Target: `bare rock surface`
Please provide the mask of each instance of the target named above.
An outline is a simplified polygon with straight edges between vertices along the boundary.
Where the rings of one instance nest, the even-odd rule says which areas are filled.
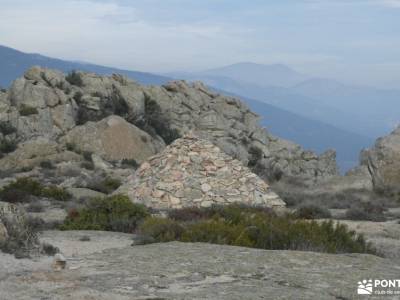
[[[11,256],[0,253],[0,279],[1,299],[61,299],[124,299],[320,299],[358,299],[356,295],[357,282],[361,279],[373,277],[380,278],[397,278],[400,270],[398,261],[362,254],[347,254],[335,255],[309,252],[287,251],[271,251],[198,243],[194,244],[176,242],[132,247],[128,245],[129,236],[116,233],[71,232],[46,232],[42,238],[58,247],[67,246],[64,254],[67,260],[67,269],[56,272],[51,269],[52,257],[42,257],[36,261],[24,260],[16,260]],[[84,242],[78,240],[83,235],[88,235],[92,240]],[[72,249],[70,245],[76,245],[76,252]]]
[[[377,139],[377,140],[374,146],[369,149],[364,150],[361,154],[361,164],[367,167],[371,177],[372,177],[372,183],[376,189],[388,189],[393,188],[397,189],[400,183],[400,126],[389,135]]]
[[[73,144],[82,151],[88,151],[96,154],[108,161],[127,159],[134,159],[140,162],[162,150],[165,145],[163,143],[156,140],[148,134],[135,126],[129,123],[119,116],[110,116],[98,122],[89,122],[84,125],[75,127],[62,140],[62,142]]]
[[[248,205],[276,208],[284,208],[285,204],[269,187],[265,182],[239,161],[227,155],[212,143],[192,135],[188,135],[175,141],[159,154],[148,159],[138,170],[131,180],[119,189],[115,193],[127,193],[132,200],[150,207],[161,209],[178,208],[195,206],[200,207],[205,207],[235,203],[240,203]]]

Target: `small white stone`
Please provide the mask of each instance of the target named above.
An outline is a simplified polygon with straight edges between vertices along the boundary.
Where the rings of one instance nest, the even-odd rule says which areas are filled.
[[[176,205],[180,204],[180,199],[176,197],[170,195],[169,197],[170,201],[170,202],[172,205]]]
[[[201,185],[201,188],[204,193],[205,193],[211,190],[211,186],[209,184],[205,183]]]
[[[65,269],[67,261],[65,257],[62,254],[58,253],[54,256],[53,263],[53,265],[52,266],[55,271],[61,271],[61,270]]]

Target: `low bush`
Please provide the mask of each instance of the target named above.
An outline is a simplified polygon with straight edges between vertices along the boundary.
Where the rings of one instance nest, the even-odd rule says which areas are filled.
[[[83,154],[83,158],[87,161],[93,162],[92,161],[92,155],[93,153],[89,151],[83,151],[82,156]]]
[[[0,221],[3,223],[7,230],[8,236],[7,240],[0,243],[0,250],[6,253],[13,254],[17,258],[28,258],[30,255],[30,251],[35,248],[38,244],[37,232],[30,224],[27,220],[19,218],[13,217],[7,217],[0,215]]]
[[[92,115],[88,112],[89,111],[81,106],[79,106],[76,119],[76,124],[79,125],[83,125],[88,122],[94,119],[90,116]]]
[[[13,140],[4,139],[0,140],[0,153],[10,153],[16,150],[17,146],[17,142],[14,140]]]
[[[80,105],[82,102],[83,93],[79,91],[75,93],[73,97],[73,98],[78,105]]]
[[[30,196],[43,197],[50,198],[61,201],[67,201],[71,196],[65,189],[54,186],[44,186],[36,180],[26,177],[23,178],[19,178],[13,182],[3,187],[0,191],[0,200],[6,202],[12,203],[25,202],[29,202],[31,198]]]
[[[60,228],[63,230],[101,230],[108,231],[133,232],[136,228],[139,222],[149,216],[149,213],[145,207],[141,205],[132,203],[127,196],[116,195],[106,198],[95,198],[90,200],[84,208],[71,210],[64,223]]]
[[[82,87],[83,85],[83,81],[80,74],[74,70],[69,73],[68,74],[65,79],[72,85],[77,85],[75,86]]]
[[[248,164],[249,168],[254,168],[263,157],[263,153],[261,149],[257,147],[253,146],[249,148],[249,155],[250,155]]]
[[[373,204],[368,202],[352,206],[351,208],[346,211],[345,218],[351,220],[369,221],[380,222],[386,221],[386,218],[384,214],[384,209],[381,205]]]
[[[41,252],[45,254],[46,255],[50,256],[54,256],[56,254],[60,252],[59,248],[56,247],[48,243],[43,243],[41,246]]]
[[[15,127],[12,126],[10,122],[4,121],[0,121],[0,133],[2,133],[4,135],[8,135],[16,132],[17,131]]]
[[[176,221],[187,222],[193,222],[206,219],[210,217],[213,213],[214,212],[210,209],[193,207],[188,207],[180,209],[176,209],[169,211],[168,216],[171,219]]]
[[[38,114],[38,109],[36,107],[32,107],[28,105],[24,104],[22,104],[19,109],[19,112],[21,116],[28,116],[36,114]]]
[[[332,217],[330,212],[327,208],[313,204],[304,204],[297,208],[296,213],[295,213],[298,218],[305,219],[315,219],[328,218]]]
[[[79,149],[78,148],[76,144],[71,142],[67,142],[69,143],[65,143],[67,144],[65,145],[67,150],[73,152],[77,153],[78,154],[82,154],[81,150]]]
[[[179,222],[169,219],[163,218],[151,217],[146,219],[140,227],[140,233],[144,236],[151,236],[155,241],[162,242],[167,242],[176,240],[180,240],[185,230],[180,224]]]
[[[136,120],[132,121],[135,125],[148,133],[153,136],[158,135],[162,138],[167,145],[172,143],[175,140],[181,137],[179,132],[176,128],[172,128],[170,122],[163,113],[161,108],[158,103],[146,94],[145,97],[145,112],[144,116],[140,120]]]
[[[184,242],[204,242],[278,250],[295,250],[316,251],[332,253],[344,253],[348,252],[365,253],[376,253],[372,246],[366,242],[363,236],[348,230],[344,224],[336,224],[331,221],[320,222],[297,219],[295,215],[278,216],[268,210],[236,205],[222,207],[213,207],[209,209],[200,209],[196,213],[195,209],[184,210],[190,214],[184,218],[184,213],[179,214],[175,211],[171,216],[176,219],[168,219],[152,218],[145,221],[139,228],[139,232],[151,236],[157,241],[163,241],[176,240]],[[195,220],[190,219],[194,216]]]
[[[52,186],[43,187],[40,196],[48,198],[51,198],[60,201],[68,201],[70,198],[71,200],[71,196],[64,188],[60,188],[56,186],[52,185]]]

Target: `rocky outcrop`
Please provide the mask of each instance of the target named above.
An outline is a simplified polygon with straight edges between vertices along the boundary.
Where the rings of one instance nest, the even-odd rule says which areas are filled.
[[[320,156],[308,151],[293,143],[273,136],[258,125],[258,116],[249,110],[247,106],[237,99],[212,92],[200,83],[189,84],[183,81],[172,82],[164,86],[143,86],[119,75],[106,76],[77,72],[66,75],[57,71],[34,67],[25,73],[24,77],[17,79],[6,93],[0,92],[0,123],[16,130],[0,130],[0,141],[6,141],[6,150],[0,157],[0,169],[14,169],[19,162],[25,168],[35,167],[43,160],[48,159],[57,163],[63,160],[79,161],[71,152],[66,151],[68,145],[74,144],[80,152],[88,151],[93,153],[94,167],[105,169],[115,168],[110,163],[124,159],[141,161],[161,150],[175,139],[190,132],[210,141],[230,156],[236,158],[263,178],[271,181],[294,177],[306,184],[312,184],[337,174],[334,152],[329,151]],[[18,143],[17,153],[11,153],[15,143]],[[46,142],[49,147],[42,152],[38,150],[46,146]]]
[[[141,203],[153,208],[164,209],[188,207],[194,206],[201,207],[209,207],[213,205],[221,205],[234,203],[275,208],[283,208],[285,204],[269,187],[266,183],[253,173],[239,161],[225,154],[217,147],[208,141],[200,139],[191,134],[175,141],[159,154],[148,159],[125,186],[121,187],[116,193],[127,193],[134,202]]]
[[[360,160],[362,166],[366,167],[369,173],[369,177],[371,178],[374,188],[378,190],[398,189],[400,184],[400,126],[387,136],[377,139],[375,145],[369,149],[364,150],[361,154]]]
[[[126,159],[134,159],[140,163],[148,157],[153,155],[162,150],[165,146],[164,141],[154,139],[153,137],[118,116],[110,116],[98,122],[88,122],[84,125],[75,127],[64,136],[61,141],[66,144],[71,144],[79,150],[95,153],[107,161],[114,161]]]
[[[307,183],[313,183],[337,174],[337,169],[334,151],[328,151],[319,157],[311,151],[304,151],[300,146],[293,143],[273,136],[264,129],[258,125],[259,117],[255,114],[242,102],[235,98],[224,96],[209,90],[201,83],[189,84],[183,81],[177,81],[161,87],[149,87],[144,89],[148,98],[154,101],[160,106],[163,113],[171,123],[173,127],[178,129],[182,135],[192,130],[201,137],[211,141],[229,155],[239,159],[246,165],[250,162],[257,166],[255,169],[258,174],[270,180],[295,177]]]

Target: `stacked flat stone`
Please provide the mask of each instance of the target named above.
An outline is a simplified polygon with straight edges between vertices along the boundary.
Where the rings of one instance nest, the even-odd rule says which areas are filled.
[[[285,204],[270,188],[267,184],[239,161],[227,155],[214,145],[208,141],[200,139],[192,135],[188,135],[175,141],[160,153],[150,158],[142,164],[136,173],[120,191],[127,193],[133,202],[140,203],[158,209],[169,209],[187,207],[209,207],[214,204],[221,205],[236,203],[275,208],[283,208]]]

